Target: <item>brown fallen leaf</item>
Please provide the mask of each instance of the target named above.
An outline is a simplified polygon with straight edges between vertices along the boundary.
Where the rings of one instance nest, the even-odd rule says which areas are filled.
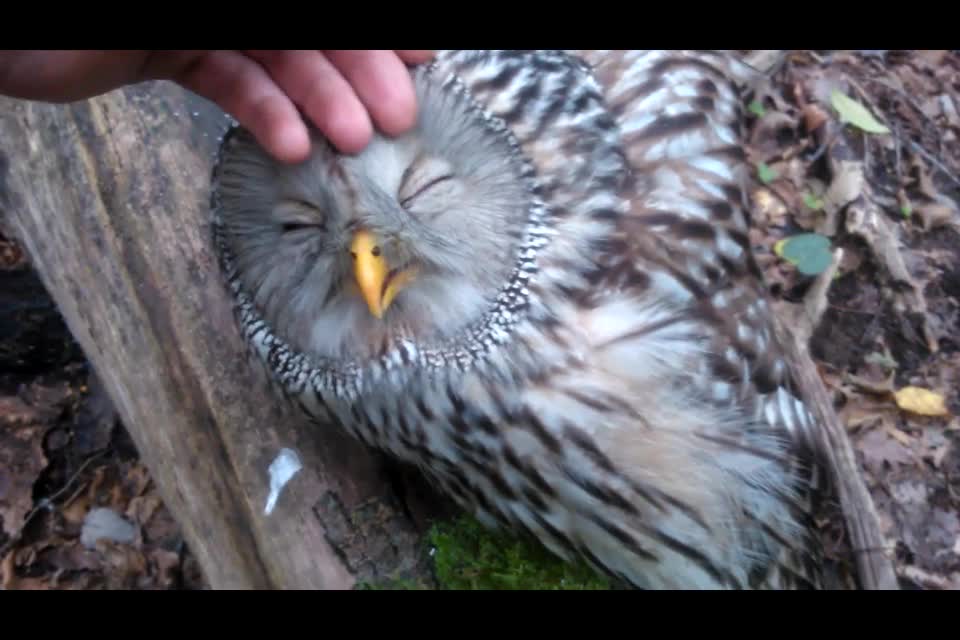
[[[917,50],[915,53],[918,59],[932,67],[936,67],[942,64],[944,59],[949,52],[949,50]]]
[[[954,99],[948,94],[945,93],[940,95],[940,107],[949,125],[956,128],[960,128],[960,116],[956,107]]]
[[[863,456],[864,464],[874,474],[881,473],[885,465],[913,465],[916,461],[910,450],[890,436],[887,430],[873,429],[855,439],[855,445]]]
[[[911,413],[927,416],[947,416],[948,412],[943,395],[923,388],[912,386],[907,386],[895,392],[894,397],[897,404],[900,408]]]
[[[153,572],[159,588],[168,589],[172,588],[177,583],[177,578],[181,571],[179,554],[161,549],[155,549],[150,555],[150,562],[151,566],[156,568]]]
[[[88,485],[81,484],[64,503],[60,510],[62,516],[69,524],[79,527],[83,522],[92,504],[96,503],[96,497],[105,481],[107,466],[99,466],[93,471],[91,480]]]
[[[150,522],[157,510],[163,506],[161,498],[155,494],[139,496],[131,500],[125,513],[126,517],[140,526],[145,527]]]
[[[934,201],[918,205],[914,209],[914,215],[921,221],[924,231],[929,231],[935,228],[950,225],[960,227],[960,210],[955,203],[944,197],[941,197]]]
[[[941,104],[938,97],[934,96],[929,98],[923,103],[920,106],[920,111],[926,116],[932,120],[941,114]]]
[[[33,507],[33,486],[42,471],[47,467],[48,461],[43,451],[43,438],[50,426],[49,415],[45,416],[16,397],[1,397],[0,402],[0,519],[3,531],[10,537],[14,537],[19,533],[25,517]]]
[[[4,590],[12,590],[15,586],[16,581],[15,562],[15,549],[11,549],[0,562],[0,587]]]
[[[932,456],[931,461],[935,468],[940,469],[946,456],[952,449],[949,443],[936,448],[935,448]]]
[[[46,548],[46,544],[34,545],[23,548],[16,548],[9,551],[0,564],[0,586],[5,590],[47,590],[51,588],[49,576],[22,576],[17,573],[17,567],[28,567],[36,561],[38,552]]]
[[[902,445],[906,447],[913,447],[913,438],[901,430],[891,425],[887,425],[886,430],[889,435],[895,439]]]
[[[890,421],[890,411],[889,402],[872,395],[856,393],[853,389],[843,389],[848,400],[838,412],[838,416],[848,431],[855,432],[875,427],[879,422],[886,426]]]
[[[818,104],[806,104],[802,111],[802,116],[805,130],[810,134],[820,128],[823,124],[829,120],[829,116]]]
[[[143,552],[128,545],[111,542],[105,539],[100,539],[95,546],[104,559],[105,575],[108,580],[108,589],[127,589],[134,588],[142,584],[144,579],[147,579],[148,564]]]
[[[22,267],[26,261],[24,252],[17,243],[9,239],[0,232],[0,268],[8,270],[12,270]]]
[[[40,554],[39,560],[50,566],[56,567],[60,570],[71,571],[101,571],[102,564],[98,552],[86,549],[79,541],[62,538],[51,539],[50,547]]]

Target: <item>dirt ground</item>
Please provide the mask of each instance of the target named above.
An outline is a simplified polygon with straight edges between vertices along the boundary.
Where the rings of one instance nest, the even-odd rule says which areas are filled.
[[[864,478],[874,498],[903,589],[960,589],[960,332],[960,51],[801,51],[754,58],[770,69],[770,81],[749,105],[749,153],[757,174],[751,192],[755,210],[753,244],[775,300],[802,306],[820,259],[814,252],[799,259],[777,242],[802,234],[816,234],[844,253],[811,349],[857,453]],[[207,586],[111,404],[17,245],[0,235],[0,586],[5,589],[195,589]],[[824,527],[836,531],[834,560],[852,570],[842,525]],[[910,390],[923,404],[911,404]]]

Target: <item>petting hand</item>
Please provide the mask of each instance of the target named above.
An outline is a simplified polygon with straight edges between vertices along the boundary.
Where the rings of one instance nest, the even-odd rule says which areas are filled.
[[[297,106],[336,147],[345,153],[357,153],[369,143],[375,127],[388,135],[398,135],[415,125],[417,104],[407,64],[424,63],[433,57],[432,51],[346,50],[289,50],[255,51],[212,50],[208,51],[0,51],[0,94],[26,99],[60,102],[81,100],[127,85],[149,80],[168,79],[218,104],[252,132],[265,149],[281,161],[294,162],[306,159],[310,146],[307,130],[298,112]]]

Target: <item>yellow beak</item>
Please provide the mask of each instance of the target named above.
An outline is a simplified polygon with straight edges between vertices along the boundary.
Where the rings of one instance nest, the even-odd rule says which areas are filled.
[[[411,268],[400,270],[392,269],[383,255],[381,248],[372,234],[364,230],[356,232],[351,243],[350,249],[353,260],[354,276],[363,297],[372,315],[380,320],[400,290],[415,278],[416,272]]]

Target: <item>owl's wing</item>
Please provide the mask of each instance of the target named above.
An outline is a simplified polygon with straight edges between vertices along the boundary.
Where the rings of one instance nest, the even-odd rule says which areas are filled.
[[[814,422],[784,361],[785,354],[774,333],[773,311],[767,299],[764,278],[752,254],[749,238],[750,210],[744,187],[749,169],[743,149],[743,104],[739,88],[748,72],[736,60],[718,52],[656,51],[628,51],[582,52],[603,90],[609,109],[615,116],[633,179],[628,185],[630,210],[620,226],[628,246],[609,258],[618,270],[655,268],[673,275],[671,284],[691,299],[697,313],[716,330],[714,374],[738,383],[745,399],[759,393],[758,415],[812,450]]]
[[[688,300],[688,307],[709,329],[711,370],[702,372],[715,390],[724,389],[714,400],[729,399],[757,422],[791,442],[798,492],[791,499],[797,518],[808,522],[812,498],[825,479],[817,452],[816,419],[806,407],[775,334],[773,312],[748,240],[750,213],[745,187],[749,169],[743,149],[743,88],[750,80],[750,69],[726,53],[702,51],[633,51],[580,52],[603,88],[605,100],[618,125],[632,180],[624,187],[629,191],[630,211],[619,224],[626,246],[608,258],[612,273],[655,270],[670,275],[657,281],[666,294]],[[783,561],[787,570],[803,573],[810,560],[802,551]],[[731,434],[730,447],[749,446],[749,433]],[[619,282],[631,282],[631,277],[620,275]]]

